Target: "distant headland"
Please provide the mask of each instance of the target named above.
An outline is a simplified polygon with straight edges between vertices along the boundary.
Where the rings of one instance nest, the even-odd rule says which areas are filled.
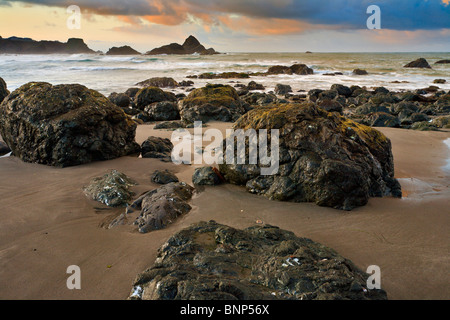
[[[75,38],[70,38],[66,43],[58,41],[50,41],[46,40],[38,41],[28,38],[15,37],[3,38],[0,35],[0,54],[77,54],[84,53],[89,54],[104,53],[97,51],[97,52],[89,48],[83,39]],[[147,52],[146,55],[160,55],[164,54],[171,55],[182,55],[193,54],[208,55],[219,54],[212,48],[207,49],[192,35],[186,39],[182,45],[174,43],[157,48]],[[113,47],[105,54],[112,55],[140,55],[140,53],[129,46]]]

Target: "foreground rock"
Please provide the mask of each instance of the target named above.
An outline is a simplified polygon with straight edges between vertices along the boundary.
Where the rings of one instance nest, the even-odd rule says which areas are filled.
[[[386,300],[387,296],[385,290],[367,290],[368,274],[361,271],[349,260],[341,256],[333,250],[309,239],[296,237],[294,233],[270,225],[254,226],[241,230],[236,229],[210,221],[198,223],[173,235],[160,249],[154,265],[136,277],[129,299],[155,300],[342,300],[346,299],[357,300]]]
[[[171,223],[178,217],[187,213],[191,210],[191,206],[187,203],[192,197],[194,189],[190,186],[182,182],[180,183],[171,183],[164,185],[157,189],[146,193],[133,202],[131,206],[126,211],[111,222],[108,227],[111,228],[120,225],[131,224],[137,226],[139,233],[146,233],[164,228]],[[133,219],[134,210],[140,210],[139,215]]]
[[[95,178],[90,182],[90,184],[83,189],[86,196],[93,200],[98,201],[110,207],[120,207],[127,206],[129,201],[131,200],[134,194],[129,188],[137,184],[135,182],[124,174],[119,172],[116,170],[112,170],[103,176]]]
[[[416,60],[409,63],[404,66],[406,68],[426,68],[431,69],[431,67],[427,61],[427,60],[423,58],[420,58]]]
[[[279,170],[273,175],[263,176],[260,169],[262,165],[240,164],[220,164],[220,171],[226,180],[231,183],[245,186],[249,192],[263,195],[273,200],[303,202],[314,202],[319,205],[346,210],[365,205],[370,197],[380,197],[390,195],[401,198],[401,186],[394,177],[394,166],[390,140],[378,131],[347,119],[336,113],[329,113],[310,102],[300,104],[284,104],[254,109],[239,119],[234,125],[234,129],[268,129],[266,130],[279,129]]]
[[[182,45],[175,43],[156,48],[145,54],[150,55],[159,55],[163,54],[174,55],[172,54],[181,55],[191,54],[212,55],[218,53],[212,48],[206,49],[194,36],[189,36]]]
[[[181,119],[186,123],[192,123],[196,121],[201,121],[205,123],[209,121],[213,121],[232,122],[236,121],[239,117],[245,113],[242,103],[237,92],[233,87],[226,85],[211,85],[193,90],[185,99],[179,102],[179,107]]]
[[[171,154],[174,146],[170,140],[165,138],[151,136],[146,139],[143,143],[141,147],[142,157],[145,158],[155,158],[160,159],[167,162],[171,161]]]
[[[0,77],[0,105],[4,98],[5,98],[9,95],[9,91],[7,89],[7,85],[5,81]]]
[[[179,182],[179,180],[176,175],[172,173],[167,170],[161,171],[162,170],[157,170],[152,174],[151,179],[151,181],[158,184],[166,184],[174,182]]]
[[[10,94],[0,106],[0,132],[4,140],[13,151],[14,155],[24,161],[62,167],[77,165],[100,160],[108,160],[140,152],[139,146],[135,141],[136,125],[123,111],[98,92],[77,84],[54,86],[48,83],[37,82],[24,85]]]
[[[138,55],[142,54],[129,46],[123,46],[121,47],[114,47],[110,48],[106,54],[107,55]]]
[[[212,167],[203,167],[201,168],[196,168],[193,175],[192,180],[195,185],[217,185],[221,183],[222,182],[220,173],[216,168]]]

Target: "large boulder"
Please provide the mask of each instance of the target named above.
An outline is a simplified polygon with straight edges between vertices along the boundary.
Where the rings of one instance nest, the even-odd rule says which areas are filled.
[[[7,85],[5,81],[0,77],[0,103],[9,95],[9,91],[7,89]]]
[[[169,139],[165,138],[150,136],[143,142],[141,147],[142,153],[142,158],[155,158],[160,159],[167,162],[171,161],[171,154],[174,147],[172,143]]]
[[[255,225],[242,230],[236,229],[212,221],[197,223],[176,233],[160,247],[155,264],[136,277],[128,299],[137,300],[252,300],[256,301],[269,300],[387,300],[387,293],[382,289],[370,290],[367,286],[369,275],[332,249],[306,238],[297,237],[294,233],[269,225]]]
[[[248,154],[246,164],[230,164],[226,163],[219,165],[220,171],[228,182],[245,186],[249,192],[264,195],[273,200],[304,202],[314,202],[318,205],[348,210],[367,204],[369,198],[390,195],[401,198],[401,186],[394,177],[394,166],[390,140],[378,131],[345,118],[337,113],[330,113],[311,103],[287,104],[256,108],[239,119],[234,125],[234,129],[270,130],[279,129],[279,170],[271,175],[261,175],[262,163],[248,164]],[[249,151],[247,139],[245,150]]]
[[[175,102],[165,101],[163,102],[156,102],[149,105],[144,110],[148,117],[148,121],[164,121],[179,120],[180,116],[177,104]]]
[[[431,69],[431,67],[427,61],[427,60],[423,58],[420,58],[416,60],[409,63],[404,66],[406,68],[426,68]]]
[[[0,106],[0,133],[4,140],[12,150],[15,156],[26,162],[30,162],[63,167],[83,164],[100,160],[108,160],[127,155],[139,153],[141,147],[135,142],[136,124],[125,114],[123,110],[112,103],[102,94],[78,84],[60,85],[54,86],[48,83],[38,82],[33,82],[22,86],[10,94]]]
[[[179,102],[180,115],[182,120],[187,123],[192,123],[196,121],[200,121],[204,122],[213,121],[234,122],[243,114],[245,113],[242,103],[236,90],[232,87],[227,85],[213,84],[206,85],[207,86],[193,90],[185,99]]]

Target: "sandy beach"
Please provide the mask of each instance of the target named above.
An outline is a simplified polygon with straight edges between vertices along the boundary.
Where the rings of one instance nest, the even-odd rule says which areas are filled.
[[[158,187],[149,180],[155,169],[168,169],[176,173],[180,180],[190,184],[194,166],[178,166],[153,159],[127,157],[62,169],[26,163],[14,157],[0,158],[0,206],[0,299],[125,299],[130,292],[132,282],[137,274],[153,264],[157,250],[173,233],[196,222],[212,220],[238,228],[254,225],[257,220],[294,232],[297,236],[306,237],[330,247],[351,260],[363,271],[370,265],[378,265],[381,269],[381,285],[387,291],[389,299],[450,299],[448,269],[450,236],[449,238],[450,172],[444,168],[450,156],[450,150],[444,142],[450,136],[450,132],[425,132],[387,128],[379,128],[392,142],[396,174],[402,186],[404,199],[372,198],[367,205],[348,212],[321,207],[307,203],[289,203],[270,201],[260,196],[247,193],[244,188],[230,185],[200,188],[190,203],[194,209],[165,229],[140,235],[128,225],[108,230],[101,226],[125,209],[111,209],[87,198],[81,189],[93,178],[102,175],[110,169],[117,169],[140,183],[132,189],[137,195]],[[152,135],[170,138],[171,131],[153,130],[153,125],[139,125],[135,139],[139,144]],[[66,268],[71,265],[78,265],[81,269],[81,290],[68,290]],[[209,126],[225,130],[232,124],[214,123]]]

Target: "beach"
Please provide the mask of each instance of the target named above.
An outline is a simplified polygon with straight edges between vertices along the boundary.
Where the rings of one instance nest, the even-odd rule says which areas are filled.
[[[42,165],[26,163],[15,157],[0,158],[1,221],[0,228],[0,299],[127,299],[135,276],[153,264],[159,247],[174,233],[196,222],[213,220],[239,229],[255,225],[257,220],[294,232],[297,236],[309,238],[332,248],[355,263],[364,272],[370,264],[381,267],[381,286],[386,290],[389,299],[450,299],[448,267],[449,257],[448,208],[450,204],[449,172],[445,167],[450,156],[450,150],[444,141],[450,138],[450,131],[426,132],[392,128],[377,128],[392,141],[396,177],[402,185],[403,198],[371,198],[366,206],[357,208],[349,212],[322,207],[309,203],[296,203],[272,201],[246,192],[245,188],[228,184],[198,188],[191,202],[192,210],[164,229],[141,234],[128,225],[106,230],[104,226],[115,216],[123,212],[124,208],[112,209],[85,197],[82,188],[93,178],[102,175],[110,169],[117,169],[138,182],[132,190],[138,195],[158,187],[149,180],[155,169],[170,169],[180,180],[190,184],[195,166],[173,164],[153,159],[126,157],[61,169]],[[138,125],[136,140],[140,145],[149,135],[170,138],[171,131],[153,129],[153,125]],[[81,270],[81,290],[68,290],[66,268],[71,265],[78,265]],[[233,124],[213,122],[207,126],[224,130]]]

